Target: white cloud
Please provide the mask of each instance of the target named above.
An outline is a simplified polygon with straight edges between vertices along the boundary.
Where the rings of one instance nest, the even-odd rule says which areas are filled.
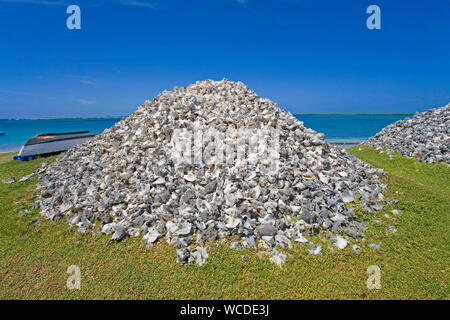
[[[17,95],[30,96],[35,96],[37,95],[27,92],[17,91],[4,89],[0,89],[0,93],[7,94]]]
[[[95,85],[96,83],[95,81],[87,80],[80,80],[80,83],[90,85]]]
[[[81,99],[76,99],[77,102],[83,105],[91,105],[96,103],[97,102],[89,100]]]
[[[154,1],[136,0],[118,0],[119,3],[124,5],[131,6],[145,7],[147,8],[156,9],[156,4]]]
[[[72,75],[68,75],[68,77],[74,79],[78,81],[82,84],[93,85],[97,84],[97,80],[88,76]]]

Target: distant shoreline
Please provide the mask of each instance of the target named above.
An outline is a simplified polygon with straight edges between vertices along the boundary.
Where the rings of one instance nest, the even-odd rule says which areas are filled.
[[[70,120],[83,119],[87,120],[92,119],[123,119],[128,116],[104,116],[102,117],[72,117],[50,118],[0,118],[0,120],[15,120],[13,121],[20,120],[66,120],[64,119]],[[295,116],[412,116],[416,113],[404,113],[382,114],[365,114],[360,114],[292,114]]]

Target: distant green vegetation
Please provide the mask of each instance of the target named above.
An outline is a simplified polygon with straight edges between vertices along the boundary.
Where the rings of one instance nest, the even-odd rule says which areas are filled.
[[[111,243],[105,235],[80,234],[65,222],[54,223],[40,218],[36,209],[28,213],[24,210],[30,205],[37,178],[8,185],[0,183],[0,299],[244,299],[449,299],[450,174],[448,165],[435,165],[423,163],[397,155],[391,161],[386,154],[380,154],[373,149],[354,147],[350,152],[377,167],[386,169],[385,182],[389,187],[385,193],[386,200],[393,196],[400,201],[397,205],[386,205],[385,209],[367,217],[370,223],[364,240],[356,242],[363,248],[360,254],[355,254],[349,245],[346,249],[330,251],[330,242],[323,242],[323,256],[310,256],[307,245],[295,244],[295,248],[287,250],[291,255],[282,269],[270,262],[267,256],[250,249],[236,251],[229,248],[227,244],[211,244],[208,261],[201,268],[196,265],[177,266],[175,248],[164,243],[160,243],[151,248],[143,248],[140,237],[127,239],[119,243]],[[17,178],[30,173],[46,159],[27,162],[11,161],[12,154],[2,154],[0,158],[0,180],[13,176]],[[65,285],[69,275],[65,272],[70,265],[78,265],[81,269],[81,290],[68,290]],[[369,290],[366,285],[368,275],[365,270],[372,265],[377,265],[381,270],[381,290]],[[370,249],[368,243],[381,243],[381,250]],[[317,244],[328,235],[324,234],[311,239]],[[401,217],[390,212],[394,208],[404,211]],[[388,226],[393,226],[398,232],[392,233]]]

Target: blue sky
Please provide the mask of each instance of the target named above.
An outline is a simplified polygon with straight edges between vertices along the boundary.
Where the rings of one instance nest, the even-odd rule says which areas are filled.
[[[0,118],[20,118],[128,115],[147,99],[152,99],[158,92],[209,78],[219,80],[225,77],[231,80],[244,82],[261,96],[269,98],[292,113],[396,113],[421,111],[450,103],[450,0],[413,1],[347,0],[336,1],[306,0],[239,0],[172,1],[168,0],[70,0],[0,0]],[[66,8],[71,3],[81,7],[81,30],[67,30],[66,25]],[[366,26],[366,9],[371,3],[381,7],[381,30],[368,30]]]

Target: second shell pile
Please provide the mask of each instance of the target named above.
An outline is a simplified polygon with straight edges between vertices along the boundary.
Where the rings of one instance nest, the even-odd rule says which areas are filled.
[[[438,163],[440,162],[450,164],[450,104],[443,107],[428,110],[422,113],[416,113],[413,117],[404,119],[387,126],[374,136],[361,144],[374,146],[380,149],[385,149],[399,153],[409,157],[417,158],[418,160],[430,163]]]
[[[166,241],[177,246],[178,263],[191,261],[203,264],[208,255],[206,244],[219,239],[233,238],[232,248],[249,247],[273,251],[272,261],[281,264],[287,256],[280,252],[285,247],[291,247],[294,240],[301,243],[308,242],[304,236],[320,232],[331,232],[333,242],[345,247],[348,237],[357,238],[363,236],[364,223],[356,221],[353,210],[345,204],[358,200],[368,211],[380,209],[383,187],[377,174],[381,173],[339,148],[325,143],[323,135],[307,128],[291,114],[284,111],[271,101],[258,96],[241,82],[207,80],[161,93],[153,101],[147,101],[132,114],[105,131],[94,139],[76,147],[62,155],[50,166],[40,180],[41,197],[38,201],[42,214],[53,220],[66,219],[82,231],[97,229],[119,241],[125,237],[142,235],[146,245],[150,246],[158,241]],[[192,134],[192,142],[199,133],[214,129],[212,136],[203,135],[203,146],[208,146],[208,139],[215,141],[216,145],[230,145],[234,148],[244,150],[240,158],[231,156],[225,161],[195,157],[199,150],[198,144],[193,143],[192,155],[181,157],[174,137]],[[270,159],[277,159],[277,166],[272,166],[263,153],[252,154],[249,150],[249,132],[270,132],[275,133],[278,142],[269,149]],[[311,253],[320,253],[320,246],[311,244]],[[259,151],[262,144],[258,142]]]

